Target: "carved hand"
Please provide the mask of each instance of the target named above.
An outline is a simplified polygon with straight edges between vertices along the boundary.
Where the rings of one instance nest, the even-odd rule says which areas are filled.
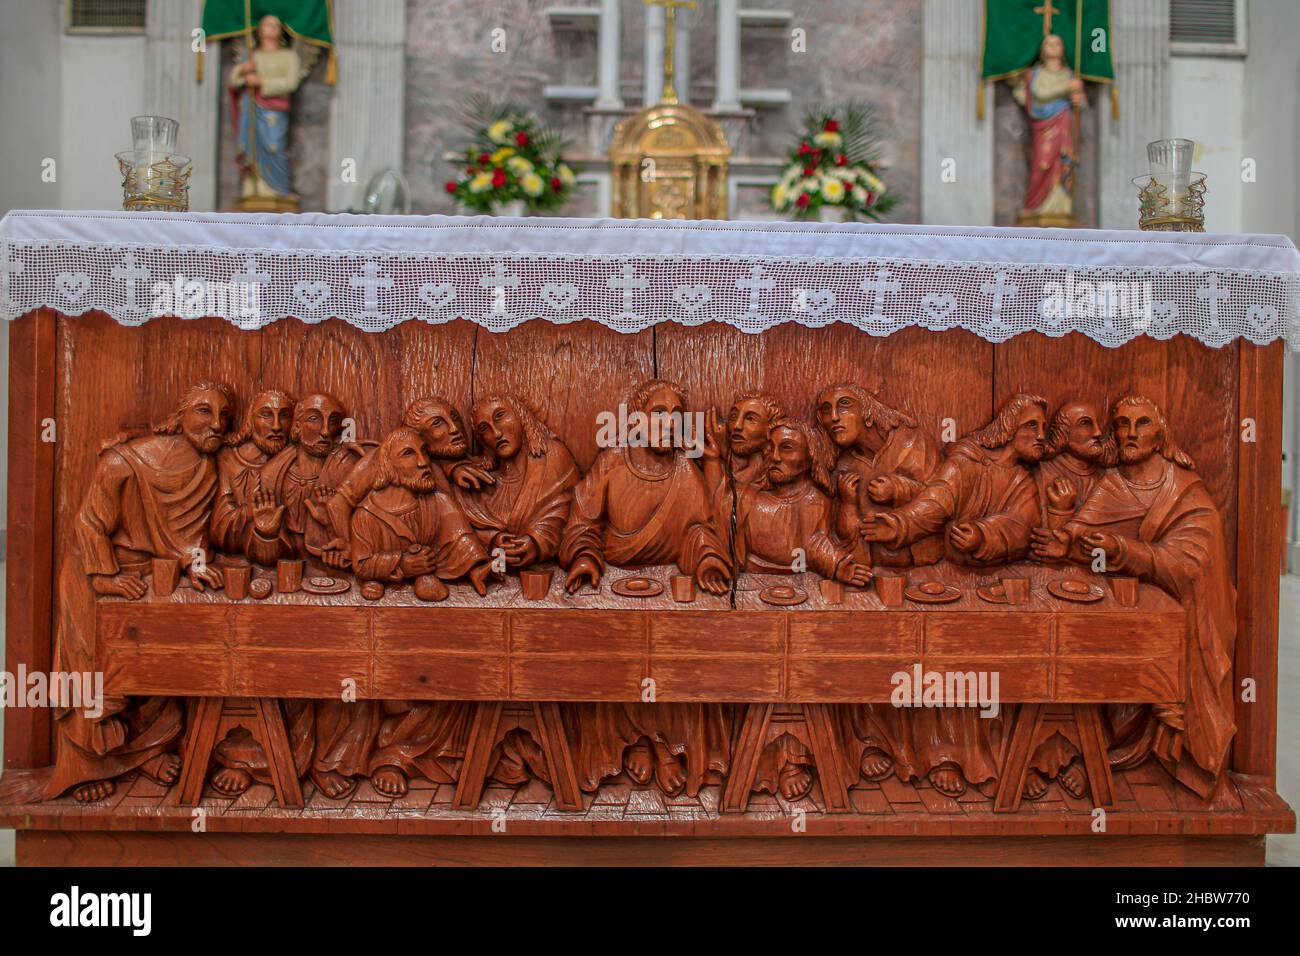
[[[318,485],[313,489],[312,496],[304,503],[315,521],[329,527],[330,519],[326,504],[333,495],[336,489]]]
[[[350,553],[345,542],[343,547],[333,547],[337,540],[322,548],[322,559],[326,566],[332,568],[340,570],[346,570],[350,563]]]
[[[871,580],[872,574],[868,566],[852,562],[843,562],[836,568],[835,579],[851,586],[863,587]]]
[[[285,510],[284,506],[278,504],[273,492],[264,490],[259,487],[254,493],[251,504],[255,529],[263,537],[273,537],[279,533]]]
[[[859,526],[859,532],[864,541],[877,542],[886,542],[892,537],[890,528],[884,520],[887,514],[879,512],[870,512],[862,517]]]
[[[536,562],[540,557],[540,549],[535,540],[528,535],[520,536],[507,536],[502,545],[506,554],[507,565],[512,567],[521,568],[526,567]]]
[[[99,574],[91,576],[92,589],[98,594],[123,597],[132,600],[137,600],[144,596],[147,591],[147,587],[141,575],[135,572],[122,572],[115,575]]]
[[[704,436],[704,458],[720,459],[728,451],[727,435],[725,426],[720,420],[716,408],[711,406],[706,413],[706,426]]]
[[[710,556],[703,559],[697,568],[695,575],[697,583],[703,590],[716,595],[724,595],[729,591],[730,585],[729,573],[725,564],[718,558]]]
[[[977,525],[968,522],[964,522],[952,526],[949,532],[949,536],[954,548],[963,553],[973,553],[980,547],[984,538],[983,533]]]
[[[1077,501],[1077,493],[1073,485],[1064,478],[1056,478],[1046,487],[1046,496],[1050,509],[1060,512],[1074,511]]]
[[[1116,535],[1107,532],[1098,531],[1083,535],[1081,540],[1089,552],[1099,548],[1104,552],[1108,562],[1119,558],[1119,541]]]
[[[213,565],[204,565],[201,570],[191,565],[187,572],[191,586],[197,591],[202,592],[205,584],[216,589],[224,587],[224,580],[221,571]]]
[[[414,554],[404,553],[398,564],[404,577],[413,577],[433,573],[436,567],[436,553],[428,548]]]
[[[594,558],[583,556],[573,562],[566,578],[565,588],[568,593],[576,593],[582,586],[584,581],[594,589],[598,588],[601,575],[600,567]]]
[[[869,499],[878,504],[888,505],[893,503],[894,495],[893,483],[888,477],[882,476],[871,480],[866,488]]]
[[[481,597],[487,595],[487,581],[490,575],[494,573],[492,569],[492,563],[488,561],[474,567],[469,574],[469,581]]]
[[[1046,528],[1033,528],[1031,532],[1031,558],[1041,561],[1060,560],[1067,556],[1070,538],[1068,534],[1063,531],[1056,531]]]
[[[495,484],[495,478],[487,471],[478,465],[467,462],[460,462],[452,467],[451,476],[456,485],[467,490],[477,490]]]
[[[841,472],[837,481],[837,493],[841,501],[854,504],[858,503],[858,490],[860,483],[860,475],[853,472]]]

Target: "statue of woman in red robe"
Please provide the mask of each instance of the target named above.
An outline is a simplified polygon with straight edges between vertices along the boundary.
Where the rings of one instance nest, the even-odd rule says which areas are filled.
[[[1018,218],[1019,223],[1025,225],[1061,226],[1074,225],[1072,188],[1068,182],[1068,175],[1075,159],[1072,107],[1081,107],[1085,100],[1082,82],[1066,64],[1064,44],[1059,36],[1052,34],[1043,38],[1038,62],[1022,74],[1012,90],[1013,97],[1025,109],[1030,121],[1029,179],[1024,206]]]

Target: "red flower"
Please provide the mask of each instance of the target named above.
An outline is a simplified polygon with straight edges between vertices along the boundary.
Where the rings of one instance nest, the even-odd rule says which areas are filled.
[[[838,132],[839,128],[839,124],[837,120],[833,119],[828,119],[824,125],[824,130],[828,132]]]
[[[810,200],[809,194],[805,192],[800,194],[800,195],[796,200],[796,206],[800,208],[804,208],[809,204]]]
[[[562,188],[563,184],[561,179],[558,177],[553,177],[550,181],[551,188],[558,193]]]
[[[452,181],[447,181],[445,184],[445,188],[448,193],[455,193],[458,187],[456,182]]]
[[[809,165],[804,168],[803,172],[804,176],[813,176],[816,172],[816,165]]]
[[[494,171],[492,178],[492,184],[494,188],[499,188],[505,185],[506,181],[506,174],[504,169],[499,168]]]
[[[868,191],[866,195],[866,200],[865,205],[869,206],[873,204],[877,196],[872,192]]]
[[[467,170],[468,175],[476,175],[479,171],[478,167],[474,166],[470,166]]]
[[[521,131],[516,134],[515,139],[518,146],[522,147],[526,146],[529,141],[529,135],[525,132]]]
[[[484,152],[479,154],[478,161],[480,165],[487,165],[490,161],[491,157],[488,153]]]
[[[797,153],[801,156],[812,154],[812,147],[806,142],[801,142]]]
[[[843,167],[848,165],[848,160],[846,154],[839,154],[834,161],[837,166]]]

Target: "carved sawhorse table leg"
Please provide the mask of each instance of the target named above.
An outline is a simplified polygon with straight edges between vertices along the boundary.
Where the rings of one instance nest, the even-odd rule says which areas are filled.
[[[304,801],[279,702],[273,698],[230,698],[210,697],[191,701],[189,724],[183,745],[181,774],[177,786],[173,789],[171,800],[182,806],[196,806],[199,802],[215,745],[231,730],[242,726],[263,747],[276,796],[282,808],[302,808]]]
[[[1021,704],[1003,750],[1002,768],[994,804],[994,812],[1016,812],[1020,807],[1031,760],[1038,747],[1054,733],[1059,732],[1077,746],[1082,756],[1094,807],[1109,809],[1114,807],[1114,785],[1101,723],[1100,705],[1086,704],[1061,705]]]
[[[546,761],[557,808],[567,811],[581,811],[583,806],[575,769],[566,737],[558,704],[551,702],[498,702],[477,703],[471,724],[465,755],[453,799],[453,806],[458,809],[474,809],[478,806],[490,767],[491,754],[499,741],[511,730],[521,729],[531,734],[541,747]]]
[[[747,807],[762,754],[769,744],[783,735],[788,734],[805,745],[812,752],[828,813],[852,812],[843,771],[843,754],[834,737],[830,705],[818,704],[749,704],[742,721],[721,803],[723,812],[744,812]]]

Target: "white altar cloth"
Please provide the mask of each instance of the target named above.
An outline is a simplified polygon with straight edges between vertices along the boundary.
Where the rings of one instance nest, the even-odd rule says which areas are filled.
[[[462,318],[499,332],[536,318],[558,323],[589,319],[627,333],[670,321],[691,326],[717,320],[754,333],[788,321],[814,327],[843,322],[880,336],[911,325],[936,330],[962,327],[994,343],[1033,329],[1055,337],[1077,331],[1111,347],[1143,334],[1164,339],[1183,332],[1215,348],[1239,337],[1261,345],[1282,337],[1300,348],[1300,252],[1283,236],[1148,233],[1122,231],[750,222],[681,222],[539,218],[13,211],[0,220],[0,315],[11,319],[43,306],[74,316],[101,309],[123,324],[138,325],[158,315],[217,315],[250,330],[290,316],[314,323],[335,317],[368,331],[382,331],[409,319],[438,323]]]

